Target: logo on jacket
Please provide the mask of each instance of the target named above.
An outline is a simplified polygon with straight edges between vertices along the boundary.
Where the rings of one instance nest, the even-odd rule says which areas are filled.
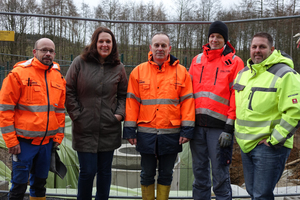
[[[220,73],[230,73],[230,70],[220,70]]]
[[[294,104],[298,103],[297,99],[292,99],[293,104]]]

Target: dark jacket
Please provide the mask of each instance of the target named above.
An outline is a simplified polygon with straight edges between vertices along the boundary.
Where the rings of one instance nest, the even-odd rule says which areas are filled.
[[[72,141],[72,145],[74,150],[82,152],[90,152],[95,153],[101,151],[111,151],[117,148],[121,145],[121,123],[113,114],[121,114],[125,119],[125,106],[127,87],[127,78],[123,64],[113,66],[109,63],[100,64],[99,62],[86,62],[79,56],[75,58],[67,72],[66,79],[67,83],[66,106],[68,113],[73,122],[72,125],[72,132],[73,136]]]

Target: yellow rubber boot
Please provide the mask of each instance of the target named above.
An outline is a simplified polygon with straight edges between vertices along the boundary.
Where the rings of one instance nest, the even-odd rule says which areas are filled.
[[[168,200],[169,196],[170,188],[171,187],[169,184],[169,186],[158,184],[157,185],[157,199],[155,200]]]
[[[154,184],[146,186],[145,185],[141,185],[142,193],[142,199],[145,200],[153,200],[155,199]]]
[[[46,197],[34,197],[30,196],[30,200],[46,200]]]

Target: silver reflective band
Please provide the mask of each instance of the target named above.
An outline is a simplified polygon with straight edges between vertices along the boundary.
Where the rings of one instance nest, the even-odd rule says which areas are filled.
[[[283,119],[281,119],[280,124],[283,128],[284,128],[289,132],[293,132],[296,128]]]
[[[15,109],[15,105],[1,104],[0,105],[0,111],[14,111]]]
[[[223,104],[227,106],[229,105],[229,100],[215,94],[210,92],[202,91],[203,92],[198,92],[194,94],[195,98],[195,99],[200,98],[208,98]]]
[[[127,93],[126,98],[129,98],[136,99],[136,100],[139,104],[141,101],[142,100],[138,97],[137,97],[132,93]]]
[[[236,123],[241,126],[256,127],[267,127],[272,125],[275,126],[275,125],[280,123],[280,119],[276,120],[266,121],[252,121],[244,120],[236,119]]]
[[[201,63],[201,58],[203,53],[199,53],[201,54],[198,54],[196,61],[196,63]]]
[[[181,124],[181,126],[192,127],[196,126],[195,125],[195,122],[193,121],[182,121]]]
[[[231,119],[228,118],[226,122],[226,124],[230,125],[234,125],[235,120]]]
[[[47,112],[48,110],[48,105],[38,106],[29,106],[21,104],[17,104],[16,107],[16,109],[29,111],[32,112]],[[55,111],[55,107],[52,105],[50,105],[50,111]]]
[[[269,133],[264,133],[256,134],[252,134],[240,133],[235,131],[235,133],[234,133],[237,138],[243,140],[256,140],[261,138],[265,136],[269,136],[271,134]]]
[[[224,115],[216,112],[209,109],[201,108],[197,108],[196,110],[196,114],[205,114],[213,117],[222,121],[226,122],[227,120],[227,116]]]
[[[142,100],[142,105],[159,105],[172,104],[176,106],[179,104],[179,99],[150,99],[146,100]]]
[[[65,108],[56,108],[55,106],[55,112],[58,113],[65,113]]]
[[[137,125],[136,121],[125,121],[124,123],[124,127],[136,127]]]
[[[45,135],[45,131],[33,131],[18,129],[16,129],[16,131],[17,135],[21,135],[27,137],[43,137]],[[55,130],[48,130],[47,132],[47,136],[52,136],[56,135],[56,132],[57,134],[59,129]]]
[[[193,93],[190,93],[181,97],[180,98],[180,102],[183,102],[184,100],[193,98]]]
[[[9,132],[14,132],[15,130],[14,125],[9,125],[11,126],[1,127],[1,130],[2,134],[11,133]]]
[[[146,133],[161,134],[170,134],[179,133],[181,129],[180,128],[176,128],[160,129],[146,127],[142,127],[138,126],[137,131],[139,132]]]
[[[59,127],[58,129],[58,133],[64,133],[65,127]]]

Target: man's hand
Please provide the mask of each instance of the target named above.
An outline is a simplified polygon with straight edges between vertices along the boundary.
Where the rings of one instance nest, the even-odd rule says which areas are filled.
[[[130,144],[132,145],[136,145],[137,143],[137,139],[135,138],[131,139],[127,139]]]
[[[189,138],[181,137],[180,137],[179,141],[179,145],[183,144],[189,141],[190,139]]]
[[[58,142],[54,142],[53,147],[54,148],[58,147],[60,144]]]
[[[8,152],[12,154],[20,154],[21,152],[20,144],[17,145],[13,147],[8,148]]]
[[[222,132],[220,135],[218,140],[221,147],[225,147],[230,146],[232,139],[232,134],[226,132]]]
[[[265,141],[268,139],[264,139],[262,140],[257,144],[259,145],[264,144],[269,147],[271,146]]]

